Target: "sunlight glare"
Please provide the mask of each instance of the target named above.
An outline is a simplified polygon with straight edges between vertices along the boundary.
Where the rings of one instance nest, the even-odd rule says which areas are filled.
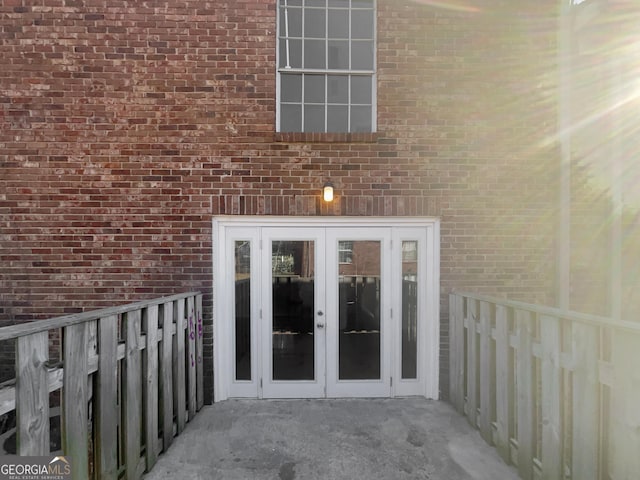
[[[458,11],[463,12],[478,12],[481,10],[478,8],[473,6],[467,5],[463,2],[458,0],[412,0],[413,3],[440,8],[448,10]]]

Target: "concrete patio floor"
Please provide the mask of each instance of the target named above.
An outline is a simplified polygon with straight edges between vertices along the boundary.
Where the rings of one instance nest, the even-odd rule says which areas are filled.
[[[258,479],[301,480],[362,479],[497,480],[518,480],[517,472],[500,459],[494,449],[486,444],[475,430],[446,403],[416,398],[397,399],[281,400],[230,400],[203,408],[157,463],[153,470],[144,476],[144,480],[207,479]]]

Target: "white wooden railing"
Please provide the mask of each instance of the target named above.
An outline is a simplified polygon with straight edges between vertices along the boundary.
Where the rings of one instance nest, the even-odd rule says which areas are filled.
[[[465,293],[450,294],[450,399],[455,408],[466,416],[487,442],[495,446],[504,460],[516,466],[522,479],[629,480],[640,478],[640,324]]]
[[[50,403],[61,403],[62,453],[71,458],[73,478],[137,479],[153,467],[160,453],[168,449],[174,436],[182,431],[203,404],[202,331],[202,295],[195,291],[183,294],[23,324],[0,328],[0,340],[16,342],[16,380],[3,385],[0,391],[0,415],[16,409],[17,455],[50,455],[50,434],[49,427]],[[61,338],[60,359],[50,359],[50,345]]]

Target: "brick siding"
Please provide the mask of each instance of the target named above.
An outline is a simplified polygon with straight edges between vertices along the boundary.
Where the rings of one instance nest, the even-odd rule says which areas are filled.
[[[211,391],[212,350],[211,303],[212,268],[211,219],[217,214],[435,216],[442,218],[441,245],[442,319],[448,315],[446,294],[456,287],[528,301],[553,302],[555,203],[557,199],[558,156],[553,138],[556,127],[556,1],[465,2],[478,7],[454,10],[427,6],[416,1],[378,0],[378,132],[371,134],[275,134],[275,0],[152,2],[125,2],[118,0],[5,0],[0,7],[0,321],[19,322],[189,290],[205,293],[207,390]],[[320,187],[327,178],[333,181],[338,199],[329,207],[320,202]],[[447,321],[442,324],[442,391],[447,395]]]

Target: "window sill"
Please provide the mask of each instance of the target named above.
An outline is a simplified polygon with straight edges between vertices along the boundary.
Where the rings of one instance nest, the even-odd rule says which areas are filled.
[[[312,133],[305,133],[297,132],[293,133],[283,132],[276,132],[274,135],[274,142],[301,143],[377,143],[381,136],[379,132],[355,133],[322,133],[318,132]]]

